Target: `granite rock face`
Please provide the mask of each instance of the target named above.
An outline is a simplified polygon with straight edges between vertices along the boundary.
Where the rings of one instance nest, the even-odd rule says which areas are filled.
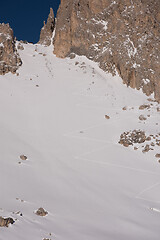
[[[160,29],[159,25],[160,21],[160,0],[113,0],[62,0],[57,15],[56,28],[54,42],[54,52],[57,57],[64,58],[73,52],[79,55],[84,55],[93,60],[99,62],[99,66],[105,71],[113,74],[117,71],[122,78],[124,83],[132,88],[141,89],[148,95],[154,93],[155,99],[160,101],[160,50]]]
[[[50,12],[47,20],[47,22],[46,24],[44,20],[44,25],[42,29],[41,28],[40,39],[38,43],[41,44],[46,45],[44,46],[49,46],[51,44],[51,40],[55,26],[55,19],[54,15],[53,10],[54,9],[50,8]]]
[[[0,25],[0,75],[2,75],[9,72],[15,73],[18,68],[22,63],[22,62],[18,54],[15,46],[15,42],[14,38],[13,31],[10,27],[9,24],[5,24],[3,23],[1,24]]]

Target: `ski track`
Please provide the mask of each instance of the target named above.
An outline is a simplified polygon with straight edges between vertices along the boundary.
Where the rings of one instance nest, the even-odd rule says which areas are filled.
[[[80,131],[86,131],[90,129],[94,129],[93,130],[97,127],[105,126],[108,124],[106,123],[100,123],[87,128],[83,128],[80,130],[79,130],[72,132],[66,133],[63,135],[64,137],[75,138],[82,140],[87,140],[104,143],[104,146],[97,148],[92,151],[89,151],[74,157],[75,159],[88,162],[97,164],[102,165],[110,166],[114,168],[122,168],[128,170],[150,174],[159,176],[159,174],[158,173],[146,170],[134,168],[126,166],[119,165],[106,162],[100,161],[91,160],[87,158],[84,158],[84,156],[88,155],[95,152],[102,150],[106,148],[106,144],[113,144],[112,142],[101,140],[97,138],[91,138],[78,136],[74,136],[74,134],[80,133]],[[150,190],[159,185],[160,185],[160,183],[159,181],[154,184],[144,189],[140,192],[136,194],[133,198],[150,202],[155,203],[160,203],[160,201],[148,200],[150,199],[140,197],[142,194]],[[73,95],[75,95],[83,97],[91,97],[103,100],[103,101],[107,100],[106,97],[102,97],[97,95],[93,95],[76,93],[74,91]],[[99,107],[88,106],[81,104],[76,104],[76,106],[82,108],[87,108],[96,109]],[[114,97],[113,95],[110,97]],[[104,109],[106,108],[104,107],[103,107]]]
[[[155,203],[160,203],[160,199],[159,201],[150,200],[139,196],[142,195],[144,193],[148,192],[146,191],[150,191],[150,190],[155,188],[156,186],[160,185],[160,182],[156,182],[156,183],[146,188],[140,192],[135,196],[135,198],[147,201]],[[159,175],[158,173],[157,175]]]
[[[85,128],[86,127],[79,128],[79,130],[69,132],[65,132],[65,133],[61,135],[65,138],[84,140],[93,142],[102,143],[102,147],[95,147],[94,150],[88,151],[86,151],[80,154],[72,156],[76,159],[74,160],[87,162],[91,164],[98,164],[98,165],[103,167],[103,166],[115,168],[121,168],[126,170],[138,172],[144,174],[151,174],[156,176],[160,176],[157,172],[140,169],[123,165],[116,164],[102,161],[98,161],[91,159],[87,158],[89,155],[100,151],[107,148],[106,147],[107,145],[111,145],[116,143],[113,141],[108,141],[97,138],[95,133],[95,138],[92,137],[82,136],[85,131],[89,130],[93,130],[99,127],[104,127],[108,125],[108,122],[104,123],[104,119],[103,118],[103,122],[100,122],[100,119],[98,124],[95,124]],[[75,92],[73,89],[72,95],[81,96],[84,100],[84,97],[90,98],[95,100],[99,103],[108,101],[108,97],[110,99],[112,99],[116,97],[112,94],[107,94],[107,96],[94,95],[94,93],[89,94],[80,92]],[[137,193],[133,196],[130,196],[134,199],[140,200],[142,201],[146,201],[153,204],[154,203],[160,203],[160,199],[156,201],[141,197],[144,193],[146,193],[151,190],[160,185],[160,180]],[[45,57],[44,58],[44,64],[46,68],[46,74],[48,74],[50,78],[54,78],[54,72],[55,70],[53,64],[51,64],[50,59],[50,55],[49,58]],[[80,108],[97,109],[102,109],[106,110],[105,106],[91,106],[78,103],[77,102],[76,107]],[[38,229],[39,227],[40,222],[35,218],[31,220],[30,217],[27,216],[22,220],[26,223],[32,224],[34,222],[37,226]],[[115,120],[119,119],[119,115],[115,114],[111,116],[112,118],[113,116],[112,121],[117,121]],[[152,207],[148,209],[156,212],[160,212],[160,210],[156,208]],[[31,75],[30,73],[30,75],[24,76],[28,78],[30,77],[37,78],[36,74]],[[43,229],[39,229],[43,236],[45,235],[47,236],[48,232],[47,231],[44,235],[44,231]],[[28,205],[29,204],[33,205],[33,203],[32,202],[24,201],[24,203]],[[49,216],[53,217],[57,215],[49,212]],[[138,107],[139,106],[134,106],[134,112],[137,111]],[[54,232],[53,234],[55,239],[59,237]],[[77,85],[80,87],[84,87],[84,83]],[[114,109],[117,111],[122,110],[118,107]],[[103,93],[103,88],[99,87],[97,88],[102,91]],[[46,237],[46,239],[50,239],[50,237]],[[45,55],[48,52],[44,52]],[[112,86],[108,86],[111,88],[112,90]],[[29,168],[30,166],[25,165]],[[131,109],[126,109],[129,110],[133,110]],[[37,47],[37,51],[38,53],[38,49]],[[114,105],[112,102],[112,106]],[[103,116],[101,117],[104,118]]]
[[[52,72],[52,68],[48,65],[52,65],[51,64],[45,56],[45,65],[49,73],[49,74],[53,79],[54,75]]]

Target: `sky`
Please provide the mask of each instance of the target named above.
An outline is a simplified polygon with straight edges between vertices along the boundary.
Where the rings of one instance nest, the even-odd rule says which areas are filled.
[[[18,40],[26,40],[29,42],[37,43],[39,39],[40,33],[40,31],[43,26],[43,21],[45,20],[46,22],[51,6],[53,9],[55,14],[55,16],[60,3],[60,0],[15,0],[9,0],[7,1],[1,1],[0,6],[0,23],[4,22],[5,23],[9,23],[12,28],[17,39]]]

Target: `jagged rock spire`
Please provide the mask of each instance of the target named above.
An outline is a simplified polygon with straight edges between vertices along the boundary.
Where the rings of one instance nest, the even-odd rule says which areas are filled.
[[[44,20],[44,25],[41,30],[40,37],[40,39],[38,43],[41,44],[48,46],[51,44],[51,40],[52,36],[55,26],[55,20],[54,13],[52,8],[50,8],[50,12],[48,16],[47,22],[46,24]]]
[[[15,46],[15,42],[14,38],[13,31],[9,25],[9,24],[0,23],[0,75],[2,75],[9,72],[15,73],[18,68],[22,63],[22,62],[18,54]]]

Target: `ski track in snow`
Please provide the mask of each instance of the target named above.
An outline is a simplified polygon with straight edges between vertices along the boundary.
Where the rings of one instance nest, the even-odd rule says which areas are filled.
[[[53,78],[54,76],[52,69],[52,67],[50,67],[51,64],[45,56],[45,65],[51,77]]]
[[[155,188],[155,187],[160,185],[160,182],[156,182],[156,183],[150,186],[138,193],[135,197],[135,198],[147,201],[155,203],[160,203],[160,199],[159,201],[150,200],[146,198],[140,197],[142,194],[147,192]]]
[[[114,144],[110,142],[94,138],[83,137],[79,136],[75,136],[73,135],[82,132],[80,131],[84,132],[90,129],[94,129],[93,130],[97,127],[103,126],[107,126],[107,123],[103,123],[95,125],[94,125],[87,128],[83,128],[80,130],[75,131],[64,134],[65,137],[73,138],[77,138],[82,140],[86,140],[104,143],[105,145],[99,148],[94,149],[93,151],[89,151],[84,153],[77,156],[75,156],[75,159],[83,161],[86,161],[91,163],[95,163],[101,165],[106,165],[111,166],[117,168],[122,168],[128,170],[150,174],[159,176],[159,174],[155,172],[141,169],[134,168],[126,166],[119,165],[101,161],[97,161],[86,158],[84,158],[84,156],[97,152],[101,150],[105,149],[107,144]],[[145,193],[150,190],[159,185],[160,185],[160,182],[156,182],[156,183],[144,189],[133,197],[134,198],[143,200],[154,203],[159,203],[160,201],[156,201],[150,200],[146,198],[140,197],[143,193]],[[73,95],[96,98],[99,100],[106,100],[106,97],[101,97],[103,96],[85,94],[81,93],[82,94],[73,92]],[[78,106],[76,107],[86,108],[90,108],[99,109],[99,107],[95,107],[87,105],[79,104],[75,104]],[[111,96],[114,97],[114,95]],[[102,105],[101,108],[103,108]]]
[[[124,216],[114,203],[113,206],[108,206],[109,199],[107,203],[102,203],[107,200],[103,198],[102,188],[101,191],[94,192],[94,186],[91,187],[87,182],[85,175],[83,172],[80,172],[82,176],[80,179],[79,174],[77,178],[77,182],[75,181],[75,185],[80,182],[82,186],[74,186],[72,177],[69,175],[78,170],[71,167],[71,171],[68,170],[70,166],[69,163],[66,161],[63,162],[61,159],[64,158],[63,153],[62,156],[59,155],[59,152],[61,151],[61,145],[60,150],[58,149],[57,152],[54,152],[54,148],[52,153],[51,149],[54,146],[54,142],[52,147],[52,144],[47,148],[47,154],[49,149],[49,157],[52,160],[52,158],[58,160],[57,162],[55,161],[55,169],[57,168],[59,172],[56,174],[57,179],[51,178],[55,185],[47,182],[47,179],[46,179],[46,185],[48,187],[48,183],[51,188],[53,186],[53,190],[55,187],[56,193],[60,194],[58,196],[54,196],[54,193],[52,197],[52,202],[51,205],[54,205],[54,201],[61,202],[66,205],[66,207],[62,205],[55,205],[59,207],[58,210],[54,208],[55,212],[49,212],[49,216],[40,220],[35,215],[27,215],[22,220],[23,224],[32,225],[34,224],[35,229],[34,235],[37,230],[37,236],[41,236],[40,240],[46,237],[47,239],[53,240],[53,239],[65,240],[65,239],[70,240],[84,239],[84,240],[101,239],[131,239],[131,240],[136,240],[132,238],[132,233],[129,233],[128,237],[127,235],[124,235],[124,238],[121,238],[121,232],[123,237],[124,232],[126,234],[127,231],[125,230],[123,223],[126,223],[117,219],[121,217],[127,218],[130,214],[127,213],[125,211]],[[81,152],[81,149],[84,146],[81,144],[80,153],[77,154],[71,148],[71,153],[73,154],[73,158],[75,162],[82,163],[83,166],[83,162],[89,163],[92,167],[98,166],[98,168],[103,169],[104,167],[108,170],[112,169],[114,174],[114,171],[117,172],[117,169],[124,170],[125,173],[131,172],[132,175],[135,173],[140,174],[142,176],[142,180],[145,174],[145,179],[147,176],[154,176],[152,183],[149,184],[148,182],[146,183],[144,179],[143,184],[139,183],[141,185],[136,187],[134,186],[134,193],[130,190],[129,198],[132,198],[133,201],[135,199],[135,202],[140,202],[140,207],[143,208],[142,210],[147,212],[148,209],[153,211],[159,213],[160,211],[156,204],[159,204],[160,200],[155,197],[155,199],[149,199],[149,197],[145,197],[144,195],[155,189],[155,188],[160,186],[160,181],[157,181],[157,179],[160,176],[157,170],[156,172],[141,168],[138,168],[127,165],[122,161],[121,164],[117,164],[118,158],[116,162],[110,162],[108,159],[106,161],[94,159],[93,155],[106,149],[108,147],[114,145],[114,147],[124,148],[115,142],[115,139],[104,140],[103,135],[97,137],[96,134],[99,129],[96,128],[100,128],[101,131],[106,130],[109,123],[111,121],[114,123],[127,113],[121,111],[121,107],[115,104],[117,101],[115,97],[117,93],[114,91],[112,85],[110,85],[109,81],[107,83],[108,93],[105,93],[106,89],[103,89],[104,85],[101,83],[98,87],[94,85],[89,85],[90,81],[103,77],[103,74],[99,73],[99,70],[96,70],[94,68],[95,74],[94,74],[94,79],[91,78],[92,75],[89,76],[88,74],[87,80],[90,77],[90,80],[86,84],[85,79],[83,83],[76,82],[74,86],[71,86],[70,93],[72,96],[71,100],[74,100],[75,108],[77,111],[83,114],[83,109],[84,109],[84,114],[87,108],[88,110],[100,110],[101,112],[97,114],[98,115],[94,122],[94,124],[92,123],[91,126],[88,126],[89,123],[83,121],[83,124],[80,123],[82,127],[79,126],[72,131],[76,125],[71,128],[69,132],[67,127],[63,129],[64,131],[60,134],[62,138],[62,143],[65,138],[65,140],[73,140],[76,139],[82,141],[82,144],[85,141],[85,143],[91,143],[91,147],[94,142],[94,149]],[[89,205],[85,205],[86,202],[88,204],[88,199],[92,200],[92,193],[95,198],[94,202],[89,203],[93,205],[90,210],[91,212],[95,211],[95,215],[96,216],[96,210],[98,215],[101,210],[99,206],[102,204],[107,208],[103,209],[103,211],[108,211],[105,217],[108,216],[108,213],[110,214],[108,218],[109,220],[113,221],[114,218],[115,222],[117,221],[121,226],[118,226],[119,227],[117,235],[110,237],[110,235],[106,237],[105,235],[107,231],[105,231],[107,227],[104,223],[104,226],[95,226],[94,223],[95,220],[88,220],[89,222],[85,222],[85,216],[77,216],[74,218],[74,210],[77,213],[77,209],[79,209],[78,203],[82,206],[82,213],[84,209],[87,206],[89,207]],[[44,68],[45,68],[46,77],[50,80],[54,80],[57,78],[56,71],[54,64],[52,64],[52,56],[51,55],[43,56],[43,58],[39,54],[37,54],[39,58],[41,57],[43,62]],[[32,209],[32,213],[35,212],[35,202],[37,204],[37,201],[32,199],[30,201],[24,200],[22,203],[23,207],[21,206],[20,207],[16,205],[15,209],[23,209],[24,206],[25,211],[27,209],[27,211]],[[42,163],[45,161],[45,156],[43,156],[44,160],[34,164],[37,164],[36,167],[39,170],[38,164],[42,164],[42,167],[46,168],[47,173],[46,178],[48,177],[48,175],[56,173],[51,171],[49,168],[52,167],[54,168],[54,164],[49,162],[48,163],[51,165],[47,166],[45,164],[43,165]],[[29,164],[27,162],[20,165],[25,166],[25,171],[31,171],[32,174],[31,164],[33,164],[32,157],[29,156]],[[74,201],[77,201],[77,205],[74,202],[71,203],[71,207],[75,204],[73,212],[71,211],[72,208],[67,210],[67,207],[70,207],[69,201],[71,199],[69,194],[74,198]],[[26,80],[32,77],[34,79],[37,81],[37,74],[30,74],[29,73],[24,76],[25,79]],[[104,118],[103,112],[105,114],[105,112],[110,115],[110,111],[113,106],[115,111],[111,112],[111,119],[108,120]],[[132,217],[128,218],[131,223],[133,221],[133,225],[131,225],[130,231],[133,226],[137,226],[135,229],[139,230],[137,225],[136,218],[132,219]],[[42,48],[39,45],[37,49],[42,54],[48,54],[48,50]],[[85,202],[85,195],[87,196],[86,189],[88,190],[90,187],[93,190],[89,192],[91,193],[91,197],[88,197],[87,201]],[[53,237],[48,236],[48,224],[50,224],[50,229],[52,229]],[[34,146],[34,152],[36,148],[36,154],[39,153],[41,156],[42,152],[38,149],[39,145]],[[73,67],[73,71],[78,71],[72,63],[69,63],[68,68]],[[80,188],[82,195],[84,194],[83,198],[81,199],[81,195],[76,195],[79,190],[77,189]],[[134,112],[135,115],[137,114],[138,105],[135,104]],[[111,100],[108,110],[104,104]],[[18,225],[22,222],[18,219],[17,225],[15,224],[18,230],[18,227],[21,227],[22,225]],[[70,189],[68,185],[71,185],[73,191],[75,191],[75,194],[70,193]],[[114,224],[113,229],[111,230],[111,234],[114,233],[117,226]],[[127,115],[126,122],[129,120],[129,122],[131,117],[129,114]],[[88,66],[88,69],[91,71],[94,69],[91,65]],[[141,202],[147,202],[147,208],[145,204],[142,207]],[[54,135],[55,128],[53,128],[53,132],[47,134]],[[0,235],[0,240],[9,240],[6,237],[1,239]],[[85,189],[83,185],[88,184],[88,188]],[[87,98],[89,101],[85,105],[84,102]],[[43,194],[47,194],[46,189],[42,189],[44,192]],[[110,193],[113,194],[113,201],[115,196],[111,189]],[[95,206],[98,206],[98,210],[94,208],[94,203],[95,203]],[[67,65],[70,60],[66,60],[65,64]],[[41,135],[37,135],[37,140],[41,137]],[[22,197],[20,197],[17,200],[21,202]],[[93,91],[89,89],[89,90],[86,89],[94,87]],[[100,194],[100,196],[94,196],[94,194]],[[44,117],[43,114],[40,114],[40,117]],[[48,138],[47,139],[50,145],[50,139]],[[98,89],[98,93],[96,93],[95,89]],[[15,237],[14,240],[21,239],[17,237],[17,239]],[[83,180],[83,174],[86,181]],[[103,189],[104,192],[107,191],[107,189]],[[122,232],[119,229],[124,228]],[[51,140],[55,140],[57,136]],[[37,159],[39,155],[35,155]],[[62,164],[60,169],[59,164]],[[33,173],[39,174],[36,171]],[[101,181],[100,184],[96,186],[101,186]],[[91,136],[89,134],[91,129]],[[67,168],[66,172],[63,170]],[[64,208],[62,211],[60,207]],[[23,196],[22,193],[18,194]],[[52,114],[48,116],[52,117]],[[126,151],[130,151],[126,148]],[[66,173],[66,176],[62,175]],[[40,194],[43,200],[43,196]],[[57,197],[61,197],[57,200]],[[77,200],[79,196],[80,200]],[[85,223],[89,225],[85,226]],[[146,227],[142,226],[142,229]],[[85,228],[89,227],[89,230]],[[108,232],[110,234],[110,228]],[[43,170],[41,174],[43,175]],[[118,179],[116,179],[118,184]],[[12,230],[12,225],[10,229]],[[94,236],[95,233],[98,234]],[[36,240],[40,238],[37,237]],[[114,124],[111,127],[114,127]],[[60,182],[60,185],[57,184]],[[112,216],[112,219],[109,219]],[[93,232],[93,235],[90,233]],[[35,72],[35,68],[33,72]],[[75,96],[79,98],[75,98]],[[66,149],[64,150],[64,154]],[[58,152],[58,154],[54,154]],[[56,181],[56,185],[54,181]],[[132,208],[130,207],[130,211]],[[96,223],[98,223],[98,219]],[[66,236],[66,232],[68,235]],[[78,238],[80,234],[80,238]],[[143,240],[146,239],[144,237]],[[79,111],[77,110],[78,107]],[[45,116],[46,112],[44,113]],[[60,124],[63,123],[62,121]],[[55,122],[57,124],[56,120]],[[102,185],[104,187],[105,185]],[[124,201],[121,199],[121,201]],[[88,209],[85,210],[88,211]],[[78,219],[81,218],[81,220]],[[60,226],[58,225],[60,223]],[[157,240],[158,238],[155,238]]]

